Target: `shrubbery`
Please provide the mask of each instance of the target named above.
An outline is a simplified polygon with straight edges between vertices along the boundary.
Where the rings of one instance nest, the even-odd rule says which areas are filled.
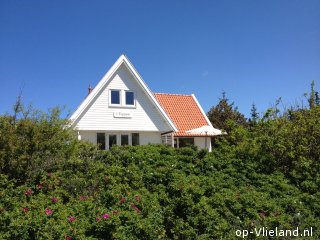
[[[320,196],[319,192],[320,180],[319,172],[320,134],[320,108],[316,107],[310,110],[297,111],[272,119],[269,114],[249,127],[235,126],[226,139],[222,138],[217,141],[213,152],[209,153],[190,148],[176,149],[160,145],[115,147],[110,151],[99,151],[88,143],[77,141],[73,132],[65,127],[66,121],[58,119],[59,113],[55,111],[48,115],[38,114],[26,117],[0,116],[0,239],[236,239],[235,233],[236,229],[249,229],[262,227],[286,229],[305,229],[313,227],[314,239],[320,239]]]

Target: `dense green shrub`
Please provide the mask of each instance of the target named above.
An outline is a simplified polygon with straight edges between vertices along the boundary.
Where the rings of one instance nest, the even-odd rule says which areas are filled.
[[[11,116],[0,116],[0,239],[237,239],[235,231],[262,227],[286,229],[305,229],[313,227],[314,239],[320,239],[319,149],[320,129],[318,107],[273,119],[265,117],[249,128],[238,126],[230,133],[228,138],[217,141],[213,153],[192,148],[176,149],[160,145],[114,147],[109,151],[99,151],[88,143],[77,141],[74,133],[66,127],[66,122],[59,119],[57,112],[47,115],[42,114],[31,117],[15,119]]]

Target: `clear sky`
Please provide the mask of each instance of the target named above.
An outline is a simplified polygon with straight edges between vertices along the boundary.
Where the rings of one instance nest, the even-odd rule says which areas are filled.
[[[320,89],[320,0],[250,0],[202,1],[198,0],[164,1],[147,0],[121,1],[40,0],[36,1],[0,0],[0,114],[10,112],[20,89],[25,103],[32,103],[37,109],[46,110],[52,107],[65,105],[67,110],[74,111],[86,95],[88,84],[95,86],[104,74],[123,52],[127,55],[152,91],[157,92],[195,94],[206,112],[217,103],[222,91],[226,92],[228,98],[235,102],[241,112],[249,116],[251,105],[255,103],[259,111],[263,111],[281,96],[285,104],[301,101],[304,93],[309,91],[312,79],[316,84],[316,89]]]

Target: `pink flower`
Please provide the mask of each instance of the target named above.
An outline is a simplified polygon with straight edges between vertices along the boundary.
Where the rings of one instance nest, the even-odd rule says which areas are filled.
[[[75,221],[76,219],[76,218],[72,216],[68,218],[68,221],[71,223]]]
[[[110,215],[106,213],[107,214],[103,214],[102,216],[104,219],[108,219],[110,216]]]
[[[26,190],[24,194],[27,196],[33,195],[32,194],[33,192],[31,188],[27,189],[29,190]]]
[[[141,198],[138,194],[137,196],[136,194],[135,199],[137,202],[140,202]]]
[[[73,240],[73,238],[69,236],[66,236],[66,240]]]
[[[29,209],[27,208],[22,208],[22,211],[25,213],[29,211]]]
[[[48,208],[45,209],[45,214],[48,216],[52,214],[53,212],[54,211]]]
[[[96,221],[100,221],[101,219],[101,217],[96,217]]]
[[[126,200],[123,196],[120,200],[120,203],[124,203]]]
[[[43,186],[42,184],[38,184],[37,187],[38,190],[40,190],[44,187]]]
[[[87,198],[87,196],[80,196],[80,200],[86,200]]]
[[[133,209],[137,212],[138,212],[138,213],[142,211],[134,204],[132,204],[131,207]]]
[[[54,203],[58,202],[58,198],[56,197],[52,197],[51,200],[52,203]]]

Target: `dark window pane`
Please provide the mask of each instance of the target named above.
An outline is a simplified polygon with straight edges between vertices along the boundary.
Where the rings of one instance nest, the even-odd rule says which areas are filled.
[[[126,92],[126,105],[134,105],[134,93],[132,92]]]
[[[124,145],[128,145],[129,144],[129,140],[128,135],[121,135],[121,145],[123,146]]]
[[[132,133],[132,145],[134,146],[139,145],[139,133]]]
[[[186,147],[193,146],[194,144],[194,138],[179,138],[179,147]]]
[[[97,144],[99,149],[101,150],[105,150],[105,133],[97,133]]]
[[[109,149],[114,145],[118,144],[117,143],[117,135],[109,135]]]
[[[120,91],[116,90],[112,90],[111,93],[111,104],[120,104]]]

